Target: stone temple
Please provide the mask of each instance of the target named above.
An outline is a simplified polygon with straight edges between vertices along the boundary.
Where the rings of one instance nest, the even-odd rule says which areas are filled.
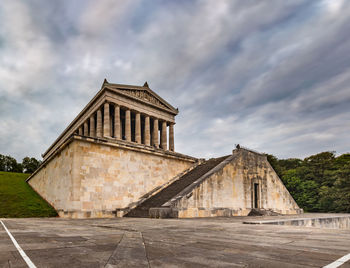
[[[179,111],[151,90],[146,82],[143,86],[135,86],[109,83],[105,80],[100,90],[54,142],[43,155],[43,164],[26,180],[31,187],[57,210],[59,216],[74,218],[105,217],[173,217],[178,218],[224,216],[245,216],[249,214],[260,213],[296,214],[302,212],[267,160],[265,155],[243,148],[236,148],[231,155],[205,160],[196,158],[175,152],[174,132],[175,118]]]

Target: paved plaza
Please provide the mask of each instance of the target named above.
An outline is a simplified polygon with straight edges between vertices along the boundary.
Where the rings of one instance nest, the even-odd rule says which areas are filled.
[[[232,218],[172,219],[122,218],[104,219],[91,219],[75,220],[56,218],[8,219],[1,219],[16,241],[36,267],[179,267],[321,267],[331,263],[350,252],[350,231],[346,230],[288,226],[243,224],[247,217],[236,217]],[[0,225],[0,267],[28,267],[4,228]],[[249,220],[273,219],[277,217],[249,217]],[[350,267],[350,262],[346,262],[341,267]]]

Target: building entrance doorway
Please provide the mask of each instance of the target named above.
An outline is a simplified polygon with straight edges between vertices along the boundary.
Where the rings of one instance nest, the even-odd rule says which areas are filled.
[[[254,203],[254,208],[257,208],[255,209],[259,208],[259,185],[258,183],[254,183],[254,187],[253,192],[254,190],[253,197],[254,195],[254,200],[253,205]]]

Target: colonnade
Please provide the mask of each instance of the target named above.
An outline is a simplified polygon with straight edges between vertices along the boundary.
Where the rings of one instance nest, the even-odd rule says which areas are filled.
[[[174,123],[165,121],[161,119],[126,108],[114,103],[105,102],[104,104],[79,127],[77,131],[79,135],[103,138],[101,137],[114,138],[118,140],[125,140],[129,142],[133,142],[167,150],[174,151]]]

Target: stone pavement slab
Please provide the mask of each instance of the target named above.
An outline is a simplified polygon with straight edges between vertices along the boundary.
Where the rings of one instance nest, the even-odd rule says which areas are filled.
[[[141,232],[133,231],[135,232],[126,231],[123,236],[120,242],[111,256],[108,261],[105,267],[107,268],[122,267],[132,266],[133,267],[148,267],[149,265],[146,252],[142,234]]]
[[[266,225],[248,225],[241,223],[247,218],[241,217],[234,218],[174,219],[117,218],[111,219],[95,219],[73,220],[56,218],[32,219],[1,219],[31,260],[38,268],[43,267],[284,267],[320,267],[331,263],[350,252],[350,230],[328,229],[294,226]],[[0,228],[0,267],[27,267],[4,230]],[[348,262],[341,267],[350,267]]]

